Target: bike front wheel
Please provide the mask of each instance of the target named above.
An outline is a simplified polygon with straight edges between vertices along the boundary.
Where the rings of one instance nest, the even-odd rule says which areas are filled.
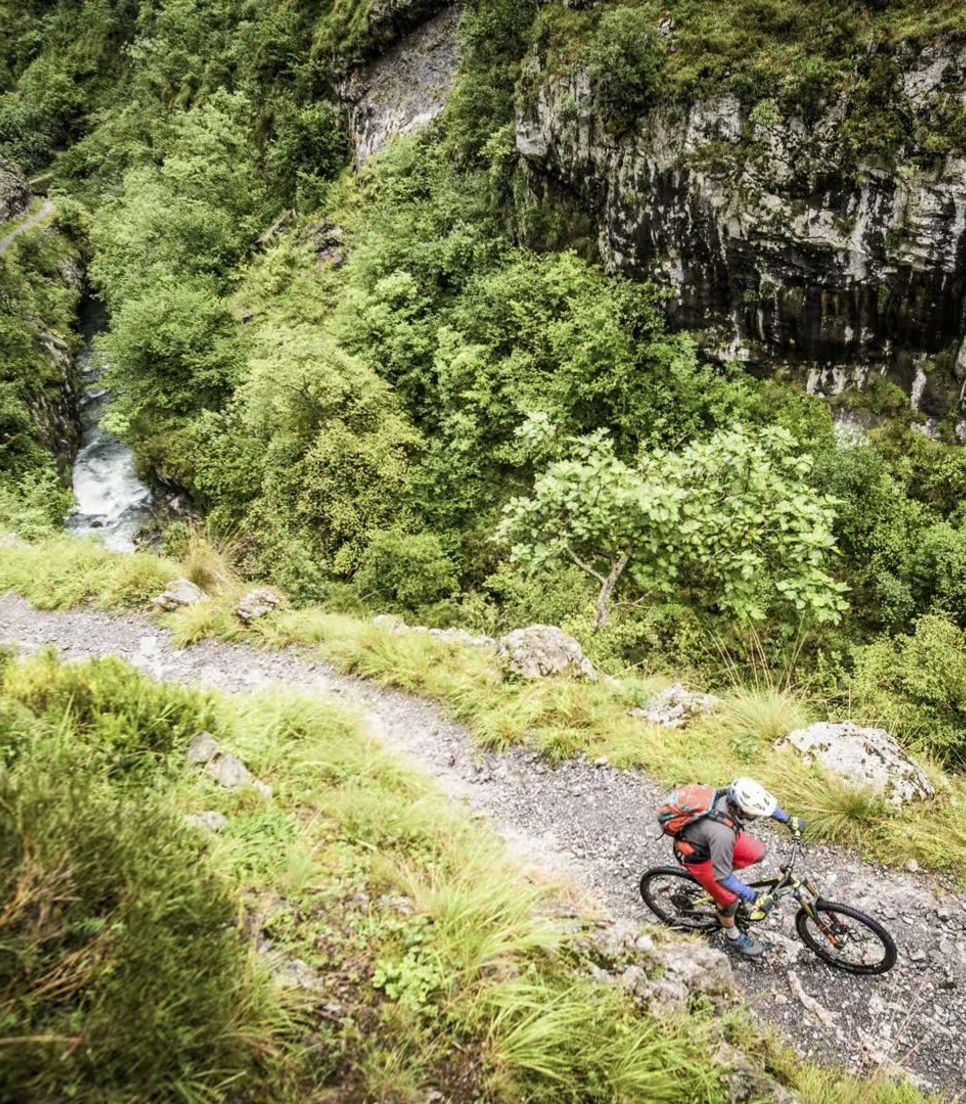
[[[809,949],[830,966],[853,974],[872,975],[885,973],[893,967],[897,958],[896,944],[886,929],[874,919],[857,909],[821,899],[812,902],[813,916],[804,906],[796,915],[796,929],[799,936]]]
[[[678,867],[652,867],[641,877],[640,890],[644,903],[664,924],[680,930],[697,931],[712,931],[720,926],[714,902],[708,893],[685,871]]]

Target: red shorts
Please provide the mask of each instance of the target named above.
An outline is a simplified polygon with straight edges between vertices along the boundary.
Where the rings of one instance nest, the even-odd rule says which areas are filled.
[[[715,877],[711,860],[698,863],[685,862],[686,869],[713,898],[720,908],[728,909],[738,901],[737,896],[720,885]],[[737,835],[733,861],[734,870],[743,869],[758,863],[763,859],[766,853],[766,847],[762,842],[742,832]]]

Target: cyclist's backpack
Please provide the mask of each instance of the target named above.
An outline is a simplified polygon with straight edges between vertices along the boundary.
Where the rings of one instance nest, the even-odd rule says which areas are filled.
[[[698,784],[691,784],[674,791],[659,808],[657,812],[658,821],[664,834],[677,838],[686,827],[702,817],[712,815],[713,806],[719,792],[714,787]]]

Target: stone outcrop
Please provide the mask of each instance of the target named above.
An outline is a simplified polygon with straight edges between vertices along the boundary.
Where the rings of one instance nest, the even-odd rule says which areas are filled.
[[[628,991],[642,1007],[654,1014],[671,1014],[687,1010],[692,998],[728,993],[734,989],[734,979],[727,955],[702,941],[686,940],[659,930],[653,935],[645,933],[633,922],[622,920],[593,933],[579,944],[594,966],[593,973],[597,980],[619,985]]]
[[[385,148],[393,137],[412,133],[426,126],[445,107],[453,87],[460,60],[457,30],[462,4],[450,4],[422,26],[407,35],[371,64],[355,70],[343,85],[342,96],[351,104],[350,127],[355,149],[356,166],[361,167],[369,157]],[[423,6],[438,9],[440,4]]]
[[[935,796],[935,790],[928,776],[906,753],[885,730],[866,728],[847,722],[839,723],[823,722],[792,732],[776,744],[776,748],[793,747],[807,762],[815,763],[846,781],[850,787],[870,790],[887,798],[891,804],[898,806],[911,801],[930,799]]]
[[[851,165],[843,133],[850,106],[845,98],[831,104],[814,125],[744,108],[735,97],[720,95],[689,106],[664,102],[644,116],[633,131],[616,137],[596,113],[590,76],[580,69],[564,75],[548,74],[537,53],[528,58],[516,139],[534,193],[561,192],[596,217],[601,257],[609,270],[670,283],[675,295],[668,308],[673,322],[701,332],[703,346],[725,358],[772,365],[776,356],[802,371],[813,391],[829,393],[864,384],[872,374],[888,374],[926,414],[941,415],[960,406],[966,382],[966,156],[953,153],[890,170],[872,163]],[[900,60],[903,76],[896,93],[914,117],[928,113],[934,95],[966,97],[966,49],[939,46]],[[941,353],[949,366],[939,370],[926,359]]]
[[[682,728],[691,720],[708,714],[716,710],[722,702],[716,696],[689,692],[680,684],[674,684],[650,699],[643,707],[631,710],[630,715],[651,724],[672,728]]]
[[[4,223],[21,217],[28,208],[31,198],[31,189],[26,179],[12,164],[0,155],[0,223]]]
[[[544,677],[559,675],[597,679],[599,674],[584,654],[580,645],[575,639],[556,626],[535,625],[519,629],[499,638],[497,645],[497,654],[507,675],[529,681]]]
[[[246,625],[265,617],[280,607],[282,601],[275,592],[268,588],[258,588],[245,594],[238,603],[235,610],[237,618]]]
[[[265,798],[272,797],[272,786],[255,778],[244,763],[235,756],[225,751],[214,737],[209,732],[201,732],[194,738],[185,753],[186,761],[190,764],[203,767],[205,773],[221,786],[229,790],[240,790],[249,786]],[[212,830],[221,830],[207,823],[203,823],[196,818],[197,827],[206,827]],[[201,817],[220,816],[217,812],[213,814],[197,814]]]
[[[185,578],[179,578],[172,581],[159,596],[153,600],[153,605],[162,610],[169,612],[200,602],[209,600],[208,596],[197,585]]]

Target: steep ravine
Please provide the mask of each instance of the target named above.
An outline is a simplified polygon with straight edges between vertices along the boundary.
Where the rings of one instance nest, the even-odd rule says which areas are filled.
[[[273,687],[330,695],[365,712],[374,733],[388,746],[405,754],[454,796],[492,820],[522,860],[553,875],[568,877],[615,917],[646,924],[648,917],[637,895],[637,879],[642,868],[667,859],[667,848],[654,829],[652,811],[662,788],[639,772],[619,771],[579,761],[554,769],[522,749],[506,755],[481,754],[466,730],[446,720],[432,703],[340,675],[304,651],[264,652],[209,641],[182,652],[172,646],[169,635],[144,617],[115,618],[93,613],[39,613],[17,597],[0,597],[0,643],[17,644],[25,655],[53,644],[67,660],[112,655],[125,659],[155,678],[240,693]],[[883,978],[853,978],[832,972],[791,939],[791,908],[763,933],[771,951],[764,963],[733,962],[735,977],[760,1019],[781,1028],[803,1055],[865,1071],[895,1064],[912,1073],[921,1084],[945,1090],[951,1100],[965,1100],[962,1076],[966,1063],[966,901],[939,878],[878,868],[838,848],[812,847],[807,866],[828,896],[862,906],[880,917],[894,933],[901,951],[897,967]],[[775,855],[781,855],[782,836],[771,835]],[[806,1009],[801,994],[818,1002]]]
[[[93,356],[93,340],[106,323],[103,309],[89,301],[86,305],[82,321],[85,343],[78,357],[78,368],[83,386],[80,408],[82,436],[72,469],[72,485],[76,502],[75,508],[67,520],[67,527],[78,536],[98,534],[106,546],[116,551],[134,551],[135,538],[150,517],[151,491],[138,477],[133,451],[103,424],[112,400],[103,383],[103,369]]]

